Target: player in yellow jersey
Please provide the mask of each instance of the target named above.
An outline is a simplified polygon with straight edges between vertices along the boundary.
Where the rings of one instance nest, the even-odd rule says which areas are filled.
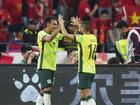
[[[46,27],[38,33],[38,38],[37,40],[40,51],[40,55],[39,55],[37,67],[40,81],[41,83],[41,90],[43,94],[39,96],[38,97],[37,102],[36,100],[36,105],[51,105],[51,96],[53,81],[54,73],[56,70],[56,52],[58,48],[58,42],[63,39],[63,35],[59,33],[60,31],[60,29],[57,18],[52,16],[50,16],[45,19]]]
[[[80,105],[96,105],[95,101],[94,100],[91,95],[91,86],[96,72],[95,63],[95,54],[97,47],[97,40],[95,35],[91,34],[90,35],[89,25],[87,24],[82,24],[83,30],[83,35],[75,35],[77,36],[67,33],[67,32],[64,26],[64,21],[62,16],[59,16],[59,22],[61,29],[61,30],[65,37],[69,38],[70,39],[75,40],[78,44],[78,63],[79,85],[79,89],[81,89],[80,96],[81,94],[81,100]],[[78,18],[73,18],[72,21],[74,25],[80,26],[80,22],[79,22]]]

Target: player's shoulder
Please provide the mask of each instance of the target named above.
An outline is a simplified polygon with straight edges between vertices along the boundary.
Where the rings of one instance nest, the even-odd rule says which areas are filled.
[[[92,37],[96,39],[97,39],[96,35],[92,34],[91,35]]]
[[[56,34],[62,36],[64,34],[61,33]]]
[[[97,42],[97,40],[96,35],[92,34],[87,34],[89,35],[84,35],[86,36],[88,40],[92,40],[92,42]]]
[[[90,38],[96,38],[96,35],[92,34],[87,34],[82,36]]]
[[[40,30],[38,33],[38,34],[42,34],[43,33],[44,35],[45,31],[44,30]]]
[[[41,37],[46,35],[50,35],[48,33],[43,30],[42,30],[38,32],[38,35]]]

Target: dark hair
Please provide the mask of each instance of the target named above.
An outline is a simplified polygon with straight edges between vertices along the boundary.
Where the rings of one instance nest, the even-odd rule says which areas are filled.
[[[120,62],[119,58],[117,57],[113,57],[108,60],[108,64],[119,64]]]
[[[77,51],[77,49],[75,48],[71,48],[67,50],[67,52],[68,54],[72,52],[73,51]]]
[[[101,16],[103,14],[109,14],[108,10],[107,9],[103,9],[101,12]]]
[[[91,21],[91,17],[87,15],[85,15],[82,19],[82,21]]]
[[[88,32],[92,33],[92,29],[90,25],[90,21],[83,21],[82,24],[83,27],[86,32]]]
[[[28,20],[28,24],[31,24],[36,25],[37,23],[38,22],[34,20],[30,20],[29,22]]]
[[[117,28],[119,28],[120,29],[125,27],[128,28],[128,23],[126,21],[122,20],[120,21],[119,21],[116,27]]]
[[[29,45],[23,45],[21,48],[21,53],[25,53],[27,51],[32,50],[32,47]]]
[[[57,20],[57,17],[53,16],[49,16],[45,19],[45,23],[47,23],[51,21],[52,20]]]
[[[68,33],[73,34],[75,33],[73,32],[68,28],[70,27],[74,27],[76,26],[72,25],[70,20],[69,20],[65,22],[65,26]]]
[[[67,20],[64,24],[66,28],[70,26],[74,26],[72,25],[70,20]]]

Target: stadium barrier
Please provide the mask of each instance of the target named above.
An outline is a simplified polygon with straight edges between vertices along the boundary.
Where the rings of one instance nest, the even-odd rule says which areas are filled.
[[[92,90],[92,94],[97,103],[97,105],[140,105],[140,65],[97,65],[97,73],[95,77],[95,81],[93,81]],[[40,85],[38,76],[36,70],[36,66],[34,65],[0,65],[0,105],[35,105],[35,101],[39,93],[39,89]],[[77,88],[78,76],[76,75],[77,69],[77,65],[58,65],[58,67],[57,71],[55,75],[55,81],[52,98],[52,105],[79,105],[80,98],[80,94],[78,89]]]

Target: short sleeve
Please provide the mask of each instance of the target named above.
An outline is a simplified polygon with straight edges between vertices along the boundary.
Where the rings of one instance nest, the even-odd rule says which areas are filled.
[[[42,32],[41,30],[38,34],[38,39],[41,41],[43,41],[43,39],[47,34]]]
[[[64,36],[63,34],[59,33],[58,33],[56,37],[57,37],[57,40],[62,40]]]
[[[76,35],[76,39],[75,37],[76,41],[76,42],[81,43],[83,40],[83,35]]]

